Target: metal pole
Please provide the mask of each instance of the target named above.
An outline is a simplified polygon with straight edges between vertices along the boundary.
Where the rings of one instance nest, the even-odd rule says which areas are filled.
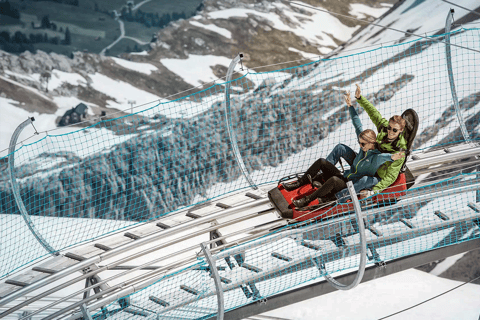
[[[22,216],[25,222],[32,233],[37,240],[47,251],[53,255],[59,255],[59,253],[52,247],[49,244],[41,235],[35,227],[27,211],[23,201],[20,195],[18,185],[15,176],[15,168],[14,164],[15,158],[15,147],[17,143],[18,138],[20,134],[27,125],[31,124],[35,120],[33,117],[26,120],[19,125],[14,132],[11,138],[9,146],[8,166],[9,168],[10,181],[12,186],[12,190],[14,194],[15,201]]]
[[[361,248],[360,257],[360,262],[359,269],[355,278],[351,284],[347,285],[342,284],[329,275],[324,273],[325,280],[330,283],[333,287],[339,290],[348,290],[353,288],[357,286],[361,281],[363,277],[365,271],[366,261],[366,239],[364,222],[360,205],[352,182],[350,180],[347,185],[350,196],[352,200],[356,215],[356,220],[359,231]],[[318,266],[321,272],[324,271],[324,265]]]
[[[86,305],[84,304],[83,303],[80,307],[81,311],[83,315],[83,318],[86,320],[93,320],[89,311]]]
[[[456,92],[453,74],[452,61],[451,56],[450,35],[451,25],[453,18],[454,9],[450,9],[449,13],[446,20],[445,29],[446,56],[447,64],[447,70],[449,78],[450,86],[452,97],[453,102],[459,123],[462,134],[465,141],[472,141],[469,135],[465,125],[465,121],[462,116],[457,95]]]
[[[258,188],[253,181],[249,174],[247,170],[240,152],[238,146],[237,142],[231,122],[230,115],[231,112],[230,107],[230,83],[231,79],[234,69],[237,64],[243,57],[243,53],[239,53],[231,62],[228,69],[226,78],[225,87],[225,118],[229,137],[237,163],[241,170],[244,176],[252,188],[256,190]]]
[[[211,274],[213,277],[216,289],[218,304],[217,320],[223,320],[224,316],[224,299],[223,290],[220,277],[218,271],[216,267],[215,260],[212,256],[209,250],[207,245],[205,243],[201,243],[200,245],[210,268]]]

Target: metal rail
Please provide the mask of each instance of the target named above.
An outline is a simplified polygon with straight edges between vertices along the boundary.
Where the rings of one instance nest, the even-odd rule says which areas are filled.
[[[248,209],[254,208],[262,205],[269,204],[269,199],[261,199],[253,202],[224,210],[205,217],[199,218],[171,228],[163,230],[161,232],[146,236],[131,242],[125,244],[96,256],[89,258],[67,268],[57,272],[34,283],[10,294],[0,300],[0,307],[22,296],[40,288],[66,276],[107,259],[115,256],[129,250],[135,249],[142,245],[164,238],[171,235],[214,220],[226,216]],[[131,256],[133,258],[139,257],[145,253],[141,252],[138,252]]]
[[[145,288],[161,279],[166,275],[163,274],[157,275],[164,271],[179,267],[183,265],[186,265],[197,260],[196,256],[195,258],[187,258],[181,261],[154,271],[145,274],[135,278],[135,281],[128,281],[121,284],[129,286],[112,295],[94,302],[93,304],[89,305],[89,309],[94,310],[103,306],[120,298]],[[243,238],[236,241],[236,242],[241,243],[247,242],[267,234],[271,232],[270,228],[275,227],[273,224],[268,229]],[[79,306],[73,305],[60,310],[49,318],[43,319],[46,320],[52,319]],[[198,264],[193,264],[180,271],[176,271],[176,274],[183,273],[196,267]],[[99,293],[86,299],[87,302],[99,297],[103,294]],[[78,319],[82,315],[78,313],[71,316],[66,319]],[[134,284],[139,277],[148,278],[142,282]],[[206,243],[218,241],[218,238],[212,240]],[[277,227],[283,225],[280,222]],[[218,257],[215,258],[219,261]],[[149,278],[146,276],[152,276]]]
[[[26,120],[19,125],[15,130],[12,136],[10,141],[9,148],[8,165],[11,185],[15,200],[22,217],[24,220],[27,226],[37,240],[50,254],[55,255],[60,255],[42,236],[35,226],[29,215],[22,198],[19,192],[18,184],[15,175],[15,147],[17,143],[18,137],[25,127],[32,123],[35,119],[33,117]]]
[[[457,188],[444,189],[436,192],[405,199],[395,204],[379,208],[369,209],[365,217],[371,216],[382,212],[406,206],[410,204],[428,200],[430,200],[445,196],[458,193],[469,192],[480,190],[480,182],[469,186],[464,186]],[[345,217],[338,218],[333,221],[327,221],[312,225],[307,228],[288,230],[290,236],[293,236],[319,228],[329,228],[329,225],[349,223],[352,218],[347,216]],[[219,246],[211,250],[212,254],[218,251],[222,251],[216,255],[217,259],[221,259],[230,256],[244,252],[247,249],[246,245],[240,245],[228,251],[224,250],[232,246],[232,244],[225,245]],[[279,233],[265,239],[265,241],[274,241],[285,237],[285,234]],[[249,243],[247,248],[249,249],[262,245],[262,243]]]
[[[87,278],[107,270],[112,270],[119,265],[132,259],[134,257],[128,256],[92,271],[70,280],[46,291],[38,294],[31,298],[13,307],[5,312],[0,314],[0,317],[3,317],[42,298]],[[58,304],[85,292],[98,287],[112,280],[141,269],[168,258],[170,255],[166,257],[161,257],[150,261],[103,280],[80,290],[72,294],[58,300],[33,312],[31,315],[34,315],[45,310],[49,309]],[[216,229],[226,227],[236,223],[254,218],[270,212],[272,210],[264,212],[251,214],[247,216],[238,218],[224,223],[206,228],[190,234],[179,239],[177,238],[156,247],[152,250],[142,251],[142,254],[150,253],[178,243],[179,242],[185,240],[207,233]],[[195,245],[175,253],[175,255],[197,248],[197,245]],[[226,235],[221,238],[226,238],[236,235],[240,232],[239,231]],[[256,227],[249,227],[244,230],[251,230]],[[153,269],[158,271],[159,268]]]
[[[387,261],[387,264],[383,266],[374,265],[367,267],[363,278],[362,283],[410,269],[433,261],[437,261],[456,254],[473,250],[478,250],[480,247],[480,239],[476,238],[471,240],[448,246]],[[255,315],[263,313],[326,294],[336,291],[327,281],[320,281],[315,283],[269,297],[266,303],[253,302],[249,304],[226,312],[225,315],[230,320],[240,320]],[[356,272],[349,273],[340,275],[336,278],[347,282],[351,281],[356,276]],[[205,320],[216,320],[212,317]]]

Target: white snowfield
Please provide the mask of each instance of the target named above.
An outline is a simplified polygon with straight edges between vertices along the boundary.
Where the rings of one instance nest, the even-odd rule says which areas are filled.
[[[379,319],[421,302],[461,284],[462,282],[441,278],[413,269],[405,271],[364,283],[349,291],[338,291],[268,312],[263,315],[277,318],[284,320],[313,320],[324,319],[347,320],[366,320]],[[480,285],[468,284],[458,289],[410,310],[388,318],[394,320],[408,319],[415,320],[434,319],[438,320],[467,319],[477,319],[479,315],[480,301],[476,298],[480,293]]]
[[[127,69],[133,70],[148,75],[155,71],[159,71],[157,67],[151,64],[147,63],[143,63],[130,61],[123,59],[112,57],[112,58],[115,62],[117,64]],[[139,54],[137,53],[137,55],[141,55]]]
[[[214,24],[205,24],[195,21],[189,21],[190,24],[200,28],[203,28],[217,33],[229,39],[231,38],[231,32],[228,30],[224,28],[219,27]]]

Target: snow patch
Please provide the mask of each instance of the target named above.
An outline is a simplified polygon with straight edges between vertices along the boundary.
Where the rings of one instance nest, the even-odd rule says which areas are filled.
[[[115,61],[115,63],[127,69],[133,70],[138,72],[143,73],[148,75],[155,71],[158,71],[158,68],[151,64],[147,63],[134,62],[114,57],[111,58]]]
[[[221,65],[228,67],[231,61],[231,59],[225,57],[210,55],[191,55],[186,59],[163,59],[159,61],[168,69],[177,74],[184,79],[184,81],[194,86],[197,86],[203,83],[207,83],[217,79],[211,67],[217,65]]]
[[[190,21],[189,23],[192,25],[215,32],[229,39],[231,38],[231,32],[224,28],[217,27],[216,25],[212,24],[208,24],[208,25],[200,23],[196,21]]]
[[[350,15],[354,16],[359,19],[363,19],[367,17],[368,16],[379,17],[382,15],[390,9],[390,7],[383,6],[383,8],[375,8],[368,6],[364,4],[356,3],[351,3],[350,6],[352,8],[349,12]]]

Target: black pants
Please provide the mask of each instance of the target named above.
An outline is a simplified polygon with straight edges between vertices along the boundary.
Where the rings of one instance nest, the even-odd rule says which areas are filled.
[[[307,179],[308,173],[313,179],[321,170],[321,180],[325,181],[321,188],[317,189],[310,197],[319,198],[324,198],[331,199],[335,198],[335,194],[340,191],[347,187],[346,182],[348,181],[335,166],[324,158],[320,158],[312,164],[305,174],[301,179]]]

